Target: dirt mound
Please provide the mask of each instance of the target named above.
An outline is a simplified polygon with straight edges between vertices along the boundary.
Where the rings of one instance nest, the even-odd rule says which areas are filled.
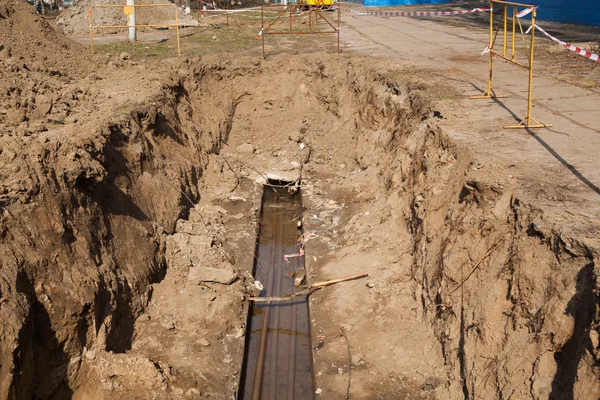
[[[89,19],[86,18],[92,5],[124,5],[126,0],[107,0],[100,2],[96,0],[79,0],[61,14],[55,23],[67,34],[72,35],[81,35],[89,33]],[[138,7],[136,10],[136,24],[140,25],[149,24],[174,24],[176,19],[175,12],[173,7]],[[115,25],[127,25],[127,18],[124,14],[122,8],[112,8],[108,9],[94,9],[93,20],[94,25],[114,26]],[[179,8],[179,21],[181,25],[197,25],[196,19],[189,15],[187,15]],[[144,0],[135,4],[165,4],[170,2],[163,0]]]
[[[6,133],[11,133],[18,128],[23,134],[31,129],[43,129],[37,122],[46,122],[49,117],[62,121],[69,115],[70,105],[68,101],[74,100],[73,96],[78,91],[72,87],[73,82],[85,75],[90,65],[87,59],[88,55],[84,48],[72,42],[48,24],[44,18],[36,14],[31,6],[16,0],[10,0],[0,5],[0,93],[0,127]]]
[[[43,17],[35,13],[34,8],[21,1],[15,0],[6,0],[0,6],[0,53],[2,61],[11,57],[26,62],[39,61],[45,64],[61,67],[68,67],[72,69],[78,65],[80,60],[74,60],[75,55],[80,52],[81,48],[56,31]]]

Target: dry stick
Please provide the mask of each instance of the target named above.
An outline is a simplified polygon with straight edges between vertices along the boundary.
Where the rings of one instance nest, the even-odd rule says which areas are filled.
[[[463,285],[470,277],[480,266],[483,261],[490,256],[493,252],[505,239],[506,238],[502,237],[491,246],[486,253],[475,265],[472,269],[457,287],[448,294],[450,295],[454,293],[454,292],[463,286]]]
[[[347,281],[363,278],[369,275],[365,273],[354,275],[343,278],[320,282],[316,283],[312,285],[308,288],[304,290],[291,295],[280,297],[249,297],[247,300],[258,302],[279,302],[288,301],[297,297],[308,295],[321,288],[327,286],[342,282]]]
[[[343,327],[341,327],[340,330],[340,335],[344,337],[346,344],[347,348],[348,364],[348,380],[347,389],[346,393],[345,400],[349,400],[350,396],[349,396],[351,384],[351,353],[349,341],[347,337],[346,333]]]
[[[265,184],[263,185],[271,187],[274,192],[278,195],[274,185],[269,184],[269,178],[264,174],[250,164],[235,158],[234,160],[243,165],[251,169],[257,173],[265,180]],[[224,156],[224,157],[227,161],[227,157]]]

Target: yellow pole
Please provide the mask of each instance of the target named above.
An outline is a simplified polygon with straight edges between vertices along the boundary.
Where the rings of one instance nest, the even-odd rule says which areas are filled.
[[[493,98],[492,93],[493,65],[493,59],[492,48],[494,39],[493,36],[493,5],[494,1],[490,0],[490,33],[489,56],[489,68],[488,91],[488,95]]]
[[[340,45],[340,35],[341,17],[341,3],[338,3],[338,22],[337,26],[338,44],[338,54],[342,53],[341,52]]]
[[[534,50],[535,30],[536,11],[535,7],[532,13],[532,18],[531,22],[532,26],[531,33],[530,54],[529,59],[529,77],[528,100],[527,113],[526,122],[526,126],[529,127],[531,120],[532,89],[533,69]]]
[[[506,4],[504,7],[503,13],[504,31],[503,50],[503,54],[506,59],[507,45],[507,23],[508,7]]]
[[[93,40],[93,5],[90,9],[90,15],[89,13],[90,19],[90,47],[92,55],[94,53]]]
[[[514,61],[515,59],[515,51],[516,31],[516,22],[517,6],[513,6],[512,21],[512,26],[513,24],[512,31],[512,49],[511,60]]]
[[[177,6],[175,6],[176,12],[176,29],[177,39],[178,55],[181,56],[180,36],[179,31],[179,26],[178,11]]]

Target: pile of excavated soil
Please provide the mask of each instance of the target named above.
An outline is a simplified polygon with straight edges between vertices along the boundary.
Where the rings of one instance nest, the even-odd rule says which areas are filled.
[[[100,2],[93,0],[79,0],[63,12],[55,22],[67,35],[81,35],[89,33],[89,19],[87,19],[88,13],[92,5],[125,5],[125,0],[108,0]],[[136,24],[140,25],[153,24],[151,25],[170,24],[175,24],[176,19],[174,7],[136,7]],[[96,8],[93,12],[93,24],[106,26],[127,25],[127,18],[123,12],[123,8]],[[187,15],[179,9],[179,21],[181,25],[189,26],[197,24],[197,20],[190,15]],[[135,4],[168,4],[171,2],[164,0],[144,0]]]
[[[49,119],[63,123],[69,116],[74,102],[79,101],[83,95],[81,87],[74,87],[75,83],[88,74],[93,67],[89,60],[89,56],[82,47],[70,41],[48,24],[44,18],[34,13],[34,8],[18,0],[10,0],[0,6],[0,128],[4,134],[12,134],[18,130],[20,134],[29,134],[32,130],[40,132],[46,129],[45,125]]]

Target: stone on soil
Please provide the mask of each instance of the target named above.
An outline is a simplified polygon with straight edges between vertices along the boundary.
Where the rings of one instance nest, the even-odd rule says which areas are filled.
[[[220,268],[196,266],[190,268],[188,276],[188,280],[193,283],[198,284],[205,282],[211,282],[229,285],[237,278],[237,273],[231,264],[225,263]]]

